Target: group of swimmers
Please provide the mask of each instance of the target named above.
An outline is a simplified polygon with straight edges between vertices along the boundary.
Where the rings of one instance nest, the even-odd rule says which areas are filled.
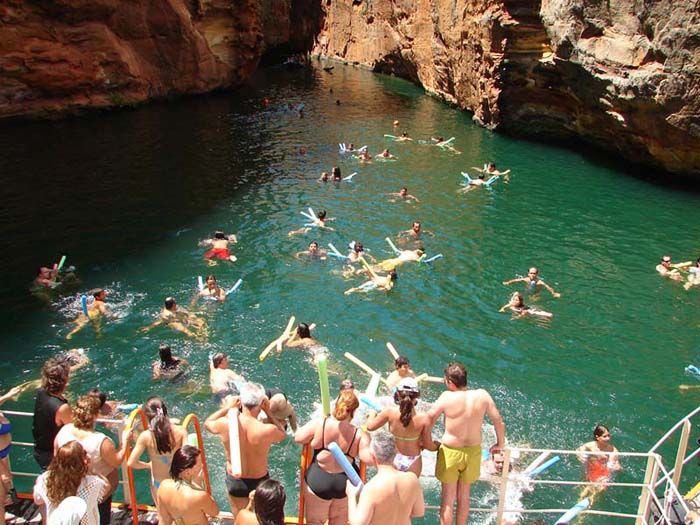
[[[694,261],[688,261],[680,263],[673,263],[670,255],[664,255],[659,263],[656,267],[656,271],[661,275],[670,279],[681,282],[685,279],[684,288],[686,290],[696,286],[700,286],[700,257]]]

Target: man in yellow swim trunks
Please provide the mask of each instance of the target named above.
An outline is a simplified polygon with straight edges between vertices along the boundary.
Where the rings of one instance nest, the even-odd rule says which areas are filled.
[[[440,512],[440,525],[452,525],[454,516],[453,506],[457,500],[456,525],[464,525],[468,522],[470,485],[479,478],[481,458],[481,432],[484,416],[488,415],[495,428],[497,441],[491,448],[492,454],[505,446],[505,424],[491,396],[483,389],[467,390],[467,372],[464,366],[458,363],[451,363],[444,369],[444,378],[447,389],[441,395],[428,412],[434,425],[439,416],[444,415],[445,430],[441,442],[436,463],[436,477],[442,485]]]

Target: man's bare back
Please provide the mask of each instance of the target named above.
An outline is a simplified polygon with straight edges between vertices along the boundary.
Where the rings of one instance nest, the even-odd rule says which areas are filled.
[[[484,416],[491,408],[495,409],[494,403],[490,395],[483,389],[476,390],[460,390],[443,392],[430,411],[431,415],[435,412],[445,414],[445,431],[441,440],[443,444],[455,448],[471,446],[477,446],[481,444],[481,432]]]
[[[357,513],[350,517],[350,525],[405,525],[411,523],[411,517],[421,517],[424,512],[424,504],[421,487],[417,477],[409,472],[400,472],[390,468],[380,467],[376,476],[368,482],[360,496]]]

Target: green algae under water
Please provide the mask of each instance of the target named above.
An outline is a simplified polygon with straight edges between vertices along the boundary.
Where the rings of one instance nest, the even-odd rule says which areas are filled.
[[[238,92],[56,122],[10,124],[0,127],[2,267],[2,389],[32,378],[48,355],[73,347],[85,347],[93,362],[74,377],[69,390],[78,394],[96,385],[120,399],[138,402],[158,392],[176,417],[195,411],[203,420],[215,407],[207,391],[207,355],[215,351],[229,352],[233,367],[250,378],[287,391],[305,422],[319,396],[316,374],[306,353],[290,350],[259,365],[258,351],[281,332],[289,316],[318,324],[316,335],[332,354],[331,390],[348,374],[364,386],[368,380],[341,355],[348,350],[378,369],[389,370],[388,339],[411,360],[416,371],[440,375],[445,363],[458,359],[470,368],[470,385],[490,390],[505,419],[511,444],[572,449],[589,438],[594,423],[607,422],[621,451],[646,451],[674,422],[696,406],[699,392],[679,393],[685,364],[697,362],[700,292],[657,277],[653,267],[664,252],[682,261],[700,256],[696,228],[700,214],[697,195],[643,182],[571,151],[500,137],[474,125],[467,114],[454,110],[406,82],[347,67],[336,67],[333,73],[265,69]],[[345,297],[342,291],[357,283],[340,278],[336,260],[309,264],[292,257],[314,239],[343,248],[357,238],[379,259],[392,256],[383,238],[409,228],[415,218],[436,235],[425,240],[427,252],[446,255],[431,267],[404,265],[394,291]],[[99,337],[89,325],[69,343],[64,337],[78,309],[77,296],[42,306],[25,291],[37,265],[53,263],[64,252],[79,269],[83,291],[99,285],[108,288],[119,319],[104,326]],[[224,287],[243,277],[243,287],[224,304],[200,305],[211,331],[208,343],[186,340],[162,327],[141,335],[136,329],[149,323],[169,294],[185,305],[194,293],[196,276],[214,272]],[[551,321],[517,320],[497,312],[513,290],[500,283],[533,265],[563,296],[555,300],[546,293],[525,300],[555,314]],[[183,394],[183,383],[151,383],[150,366],[162,341],[194,365],[189,377],[200,390]],[[299,448],[289,440],[273,448],[271,475],[283,479],[289,493],[288,514],[296,515]],[[206,267],[196,243],[219,227],[238,234],[237,263]],[[493,159],[513,176],[490,189],[457,194],[462,171]],[[568,507],[578,500],[578,490],[541,487],[523,498],[524,507]],[[396,118],[414,139],[453,135],[461,155],[416,143],[398,144],[385,138]],[[337,143],[368,144],[372,154],[387,146],[400,159],[364,166],[338,153]],[[300,210],[327,209],[337,231],[289,238],[287,232],[305,223]],[[224,509],[223,454],[216,438],[205,440],[217,499]],[[610,489],[599,501],[598,508],[635,510],[636,493]],[[334,165],[358,174],[351,183],[321,185],[315,179]],[[550,470],[550,477],[578,478],[581,466],[569,460]],[[390,202],[386,194],[406,185],[421,203]],[[617,479],[639,481],[644,466],[630,461]],[[12,454],[14,468],[35,468],[29,454],[18,448]],[[493,491],[478,483],[472,504],[494,503]],[[273,111],[287,101],[305,104],[305,116]],[[30,441],[30,425],[15,417],[14,439]],[[439,492],[434,480],[424,482],[428,503],[437,504]],[[32,410],[31,395],[5,408]],[[435,399],[441,387],[424,388],[424,399]],[[261,108],[264,96],[271,100],[270,109]],[[433,512],[423,522],[438,523]]]

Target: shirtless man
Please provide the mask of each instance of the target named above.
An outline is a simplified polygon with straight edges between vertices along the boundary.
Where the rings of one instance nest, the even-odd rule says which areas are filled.
[[[320,249],[317,241],[313,241],[309,243],[308,250],[299,252],[296,253],[295,258],[299,259],[306,257],[313,259],[327,260],[327,251]]]
[[[356,287],[351,288],[345,291],[343,295],[349,295],[358,292],[367,292],[371,290],[389,291],[393,288],[398,275],[395,270],[390,271],[388,275],[384,276],[381,276],[375,273],[370,267],[366,268],[366,272],[370,279],[370,280]]]
[[[391,159],[395,159],[396,157],[392,154],[390,153],[388,149],[384,149],[383,151],[375,156],[376,158]]]
[[[503,285],[509,285],[520,282],[525,283],[527,290],[531,293],[538,293],[543,288],[547,289],[551,293],[554,298],[558,298],[562,295],[557,292],[549,285],[544,281],[538,277],[539,270],[535,267],[531,267],[528,271],[528,276],[524,277],[517,277],[503,282]]]
[[[491,396],[483,389],[467,390],[467,372],[464,366],[458,363],[451,363],[445,368],[444,375],[447,391],[443,392],[428,412],[433,424],[439,416],[444,415],[445,430],[441,442],[436,463],[436,477],[442,485],[440,512],[440,525],[452,525],[454,516],[453,505],[457,500],[456,525],[464,525],[468,522],[470,485],[479,478],[481,459],[481,434],[484,415],[488,415],[495,428],[497,441],[491,448],[491,454],[501,450],[505,443],[505,424]]]
[[[471,167],[476,171],[485,175],[498,176],[503,176],[507,175],[512,171],[509,169],[503,172],[496,169],[495,163],[491,162],[486,165],[486,168]]]
[[[406,201],[410,201],[421,202],[413,195],[409,194],[407,189],[406,187],[402,187],[399,192],[389,193],[390,196],[393,196],[398,197]],[[392,198],[392,202],[394,201]]]
[[[413,141],[413,139],[409,137],[407,132],[403,132],[400,136],[395,139],[396,142],[400,142]]]
[[[458,192],[467,192],[477,188],[485,186],[489,186],[496,177],[495,175],[487,181],[485,180],[485,176],[482,172],[476,179],[469,179],[468,183],[464,187],[459,189]]]
[[[209,363],[210,377],[210,386],[215,399],[219,404],[224,403],[229,396],[238,395],[239,391],[235,383],[244,383],[246,379],[229,368],[229,362],[227,356],[220,352],[213,355]]]
[[[395,370],[390,373],[386,380],[386,384],[389,390],[391,390],[403,379],[409,377],[415,378],[416,376],[410,366],[410,361],[406,357],[400,356],[395,359]]]
[[[146,332],[159,325],[164,324],[175,330],[183,333],[188,336],[193,337],[197,335],[188,327],[198,330],[204,328],[204,321],[191,314],[186,309],[179,309],[174,298],[169,297],[164,300],[164,307],[160,314],[158,319],[151,324],[140,329],[141,332]]]
[[[90,291],[94,299],[92,303],[87,306],[87,316],[81,312],[74,322],[76,326],[67,334],[66,339],[70,339],[78,332],[87,325],[89,321],[94,321],[102,317],[109,317],[109,311],[106,305],[107,291],[101,288]]]
[[[293,236],[295,235],[308,233],[312,227],[317,227],[317,228],[329,231],[335,231],[333,228],[326,225],[326,222],[336,220],[333,218],[327,218],[327,214],[326,210],[320,210],[317,214],[315,219],[307,226],[288,232],[288,236]]]
[[[235,235],[231,234],[227,236],[221,231],[216,231],[213,238],[200,241],[199,246],[202,247],[211,246],[211,249],[204,254],[204,258],[209,261],[210,264],[215,264],[213,259],[227,260],[234,263],[238,258],[231,254],[228,247],[229,243],[237,243],[237,239]]]
[[[428,230],[423,230],[420,221],[414,221],[412,225],[411,229],[403,231],[398,234],[401,237],[406,237],[416,239],[420,239],[423,234],[430,236],[434,236],[434,233]]]
[[[33,283],[37,286],[47,288],[54,288],[60,284],[57,280],[58,274],[58,270],[54,270],[50,268],[46,267],[40,267],[38,274]]]
[[[329,173],[327,172],[322,172],[321,175],[318,180],[320,182],[327,182],[330,180],[329,177]]]
[[[226,483],[233,514],[246,507],[250,491],[255,490],[259,483],[269,478],[268,467],[268,457],[271,445],[282,441],[286,436],[282,423],[275,418],[270,409],[270,404],[261,385],[254,383],[246,383],[241,390],[240,397],[233,397],[220,409],[209,416],[204,424],[208,431],[219,436],[225,449],[226,457]],[[229,409],[242,407],[242,411],[239,415],[239,439],[242,473],[240,478],[234,478],[231,471],[231,453],[229,441],[229,420],[227,416]],[[267,423],[257,419],[262,410],[267,416]]]
[[[682,279],[682,275],[679,270],[687,268],[692,265],[692,262],[673,264],[672,265],[671,256],[665,255],[661,258],[661,262],[656,266],[656,271],[661,275],[680,282]]]
[[[373,466],[377,467],[377,474],[363,487],[361,492],[348,481],[346,483],[346,493],[348,497],[348,515],[350,525],[404,525],[411,522],[411,518],[424,516],[425,509],[423,494],[418,477],[409,472],[400,472],[393,467],[396,448],[394,437],[386,431],[379,431],[373,434],[370,450]]]
[[[378,271],[390,272],[406,262],[419,262],[424,255],[424,251],[420,249],[414,250],[402,250],[398,256],[398,257],[388,259],[381,261],[373,266],[373,270]],[[357,273],[361,273],[359,269]]]
[[[356,157],[363,163],[368,163],[366,164],[372,163],[372,157],[368,151],[369,150],[365,150],[361,151],[359,156]]]

